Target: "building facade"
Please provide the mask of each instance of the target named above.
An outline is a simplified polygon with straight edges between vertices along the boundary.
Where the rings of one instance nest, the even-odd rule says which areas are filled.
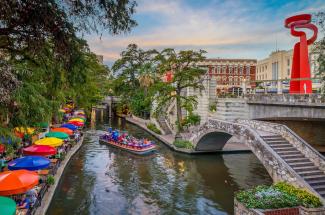
[[[209,91],[209,98],[210,102],[215,101],[219,94],[232,92],[236,93],[239,89],[241,92],[244,84],[246,89],[251,89],[255,87],[256,69],[257,59],[222,59],[216,58],[218,59],[207,59],[199,63],[199,65],[207,68],[208,80],[207,84]]]
[[[291,71],[293,55],[293,50],[279,50],[271,53],[268,58],[263,59],[257,61],[256,80],[258,81],[262,81],[265,83],[264,86],[274,86],[278,85],[277,80],[282,80],[281,84],[282,82],[288,88],[289,79],[291,78]],[[317,64],[317,56],[315,52],[313,52],[313,47],[309,45],[309,59],[311,70],[311,78],[317,78],[318,69]],[[320,87],[319,81],[313,79],[313,88],[316,89]]]

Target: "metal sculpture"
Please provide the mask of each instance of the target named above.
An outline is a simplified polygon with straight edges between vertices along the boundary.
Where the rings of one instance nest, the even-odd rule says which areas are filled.
[[[300,37],[300,41],[294,45],[293,56],[291,73],[290,90],[290,94],[308,94],[312,93],[312,84],[310,72],[310,68],[308,56],[308,45],[312,44],[316,40],[318,31],[317,27],[311,23],[311,14],[303,14],[290,17],[285,20],[285,27],[291,29],[291,35],[296,37]],[[296,31],[300,28],[305,28],[309,29],[313,31],[313,36],[307,40],[306,33],[302,31]]]

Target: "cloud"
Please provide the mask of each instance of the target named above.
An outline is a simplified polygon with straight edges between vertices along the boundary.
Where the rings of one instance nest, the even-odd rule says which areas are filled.
[[[112,61],[117,59],[121,51],[125,49],[128,44],[135,43],[144,49],[148,49],[155,48],[159,50],[169,47],[173,47],[177,49],[204,49],[208,51],[208,57],[225,57],[229,56],[257,58],[262,58],[275,49],[276,42],[279,49],[289,49],[294,43],[297,40],[289,35],[289,30],[283,27],[283,20],[287,16],[305,11],[315,11],[315,9],[324,7],[323,1],[286,1],[285,3],[274,1],[254,1],[254,2],[234,0],[224,1],[215,0],[203,1],[194,5],[188,1],[182,0],[139,0],[136,18],[139,23],[139,28],[130,34],[117,36],[104,35],[101,40],[95,36],[90,35],[87,39],[90,46],[93,51],[104,56],[105,61]],[[152,19],[150,26],[146,23]]]

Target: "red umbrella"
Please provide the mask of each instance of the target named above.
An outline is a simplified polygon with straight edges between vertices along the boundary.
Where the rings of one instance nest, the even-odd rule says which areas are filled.
[[[58,152],[57,151],[54,147],[46,145],[33,145],[23,149],[23,154],[26,155],[31,155],[48,156],[54,155]]]
[[[6,171],[2,173],[0,173],[0,196],[5,196],[19,194],[24,193],[29,190],[35,186],[39,183],[39,177],[37,173],[35,172],[30,171],[26,170],[17,170],[13,171]]]
[[[5,145],[4,144],[0,144],[0,153],[4,153],[6,148],[5,149]]]
[[[84,124],[85,123],[76,121],[72,121],[70,122],[69,120],[68,124],[70,124],[80,127],[84,126]]]

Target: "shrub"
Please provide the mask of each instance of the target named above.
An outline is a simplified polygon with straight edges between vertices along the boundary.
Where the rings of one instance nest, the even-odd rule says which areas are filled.
[[[319,198],[311,194],[305,190],[299,189],[293,186],[286,183],[281,182],[274,185],[275,188],[282,192],[285,192],[291,195],[296,196],[301,203],[301,205],[307,208],[319,207],[323,205],[322,204]]]
[[[199,115],[195,114],[189,114],[186,118],[182,120],[182,125],[184,126],[197,125],[199,124],[201,119]]]
[[[215,105],[210,105],[209,109],[211,112],[215,112],[216,110],[216,105],[214,104]]]
[[[180,148],[192,149],[193,147],[192,143],[190,141],[184,140],[175,140],[173,144],[177,147]]]
[[[46,183],[49,185],[53,185],[55,182],[55,180],[53,176],[51,175],[49,175],[46,180]]]
[[[150,124],[147,124],[147,128],[156,133],[160,135],[161,135],[161,131],[157,128],[155,124],[152,123],[148,123]]]
[[[244,204],[247,208],[268,209],[272,209],[290,207],[302,206],[310,208],[311,207],[313,208],[322,206],[322,204],[318,197],[315,196],[302,189],[299,189],[291,185],[282,182],[271,186],[258,186],[252,189],[245,191],[238,192],[236,195],[236,199]]]

